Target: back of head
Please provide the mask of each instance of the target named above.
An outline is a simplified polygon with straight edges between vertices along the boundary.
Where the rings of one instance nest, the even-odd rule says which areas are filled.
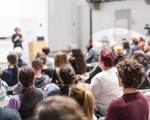
[[[91,120],[93,120],[94,109],[94,105],[95,101],[94,103],[94,98],[92,93],[86,84],[82,83],[77,83],[79,84],[76,84],[70,87],[69,92],[69,96],[75,99],[83,109],[84,112],[87,117]]]
[[[42,48],[42,52],[46,54],[47,56],[50,52],[50,48],[46,46]]]
[[[117,55],[117,56],[121,56],[123,54],[123,50],[124,50],[122,46],[120,45],[116,45],[114,48],[114,50]]]
[[[10,64],[14,65],[13,73],[15,78],[17,78],[18,73],[18,69],[17,65],[18,59],[16,53],[12,52],[10,52],[7,56],[7,60],[8,60]]]
[[[125,39],[122,43],[124,49],[129,50],[130,48],[129,42],[126,40]]]
[[[138,45],[138,40],[135,38],[132,39],[134,44],[137,45]]]
[[[23,86],[27,88],[24,94],[22,95],[27,99],[33,99],[35,97],[35,93],[32,87],[33,85],[34,80],[35,78],[33,69],[27,66],[23,66],[19,71],[19,72],[18,76],[19,80]]]
[[[55,56],[55,68],[59,67],[64,64],[69,64],[68,59],[67,61],[67,56],[65,52],[57,52]]]
[[[16,47],[14,51],[17,55],[18,57],[18,59],[20,59],[22,55],[22,48],[20,47]]]
[[[81,109],[81,108],[74,99],[68,97],[58,96],[52,96],[47,98],[37,105],[36,111],[35,114],[37,120],[87,120],[87,119]]]
[[[138,50],[134,52],[133,57],[134,59],[138,61],[138,62],[144,66],[145,66],[149,63],[149,59],[148,59],[145,54],[142,50]]]
[[[42,60],[39,58],[34,58],[36,59],[32,60],[32,66],[34,70],[38,70],[37,71],[42,69],[43,64],[43,60]]]
[[[39,59],[43,60],[43,64],[47,63],[46,62],[46,55],[42,52],[38,52],[35,58],[41,58]]]
[[[112,53],[108,51],[102,51],[101,55],[100,56],[100,61],[103,61],[106,68],[107,67],[113,67],[114,65],[114,59],[115,61],[114,57],[113,53]]]
[[[65,64],[61,66],[60,65],[59,73],[59,77],[63,80],[63,84],[68,85],[73,84],[74,80],[75,82],[76,76],[72,67],[73,66],[67,65],[69,64]]]

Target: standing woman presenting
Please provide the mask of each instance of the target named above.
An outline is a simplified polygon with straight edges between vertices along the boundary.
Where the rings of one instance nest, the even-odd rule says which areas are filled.
[[[22,44],[21,44],[23,40],[22,41],[22,36],[23,35],[19,34],[20,30],[18,27],[16,28],[15,29],[16,35],[15,33],[12,37],[12,41],[14,44],[14,48],[19,47],[21,47],[23,50]]]

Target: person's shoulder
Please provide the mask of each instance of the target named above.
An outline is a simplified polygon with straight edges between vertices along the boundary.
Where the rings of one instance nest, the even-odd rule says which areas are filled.
[[[59,95],[60,95],[60,89],[56,89],[58,90],[54,90],[48,93],[48,96]]]
[[[3,73],[8,73],[9,70],[7,69],[2,70]]]

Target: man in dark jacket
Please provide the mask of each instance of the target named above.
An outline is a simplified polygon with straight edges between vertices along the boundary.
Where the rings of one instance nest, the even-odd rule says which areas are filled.
[[[133,47],[131,49],[132,55],[135,51],[139,50],[138,44],[138,40],[135,38],[134,39],[133,37],[132,42]]]

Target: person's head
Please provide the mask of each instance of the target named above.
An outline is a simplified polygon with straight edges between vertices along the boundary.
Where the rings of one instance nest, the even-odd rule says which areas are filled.
[[[86,62],[83,55],[81,50],[79,48],[76,48],[72,49],[71,53],[72,51],[72,56],[69,61],[75,63],[75,70],[76,74],[84,74],[87,68],[86,66]]]
[[[122,45],[125,50],[130,50],[130,46],[128,41],[127,40],[123,40],[125,41],[122,41]]]
[[[143,38],[144,37],[139,37],[138,42],[145,41]]]
[[[42,52],[46,54],[44,55],[48,55],[50,52],[50,48],[46,46],[42,48]]]
[[[132,38],[132,44],[134,45],[138,45],[139,42],[138,41],[136,38]]]
[[[148,64],[149,62],[149,60],[145,54],[142,50],[138,50],[134,52],[133,57],[135,60],[144,66]]]
[[[35,58],[41,58],[39,59],[43,60],[43,65],[45,65],[46,61],[46,55],[42,52],[38,52]]]
[[[13,70],[13,74],[16,79],[18,74],[18,69],[17,64],[18,60],[17,56],[15,52],[10,52],[7,56],[7,60],[9,64],[9,66],[13,66],[14,67]]]
[[[146,75],[149,82],[150,84],[150,68],[148,71],[147,69]]]
[[[114,57],[113,53],[112,53],[108,51],[102,51],[99,59],[99,67],[103,70],[108,69],[114,66],[114,59],[115,61]]]
[[[75,100],[71,98],[63,96],[51,96],[53,97],[49,97],[42,101],[37,105],[35,113],[36,119],[37,120],[87,120],[87,119],[84,114],[81,108]]]
[[[24,92],[23,97],[25,97],[27,99],[34,99],[35,95],[35,93],[33,89],[33,85],[35,78],[34,72],[32,68],[27,66],[23,66],[19,71],[18,78],[19,83],[20,81],[21,86],[26,87],[26,91]]]
[[[17,26],[14,31],[17,33],[19,33],[21,31]]]
[[[150,51],[150,39],[149,41],[145,42],[144,51],[146,52]]]
[[[22,48],[20,47],[16,47],[14,51],[17,55],[18,57],[18,59],[20,59],[22,55]]]
[[[54,65],[55,63],[55,68],[59,67],[64,64],[69,64],[68,59],[67,61],[67,56],[65,52],[57,52],[55,56],[55,60]]]
[[[79,104],[82,108],[86,116],[91,120],[93,120],[94,108],[94,103],[95,103],[93,95],[89,88],[86,84],[82,83],[77,83],[79,84],[72,85],[69,89],[69,96],[75,99]]]
[[[59,78],[63,85],[69,85],[73,84],[74,80],[75,82],[76,76],[72,67],[73,66],[71,66],[67,64],[63,64],[65,65],[61,65],[59,71]]]
[[[34,58],[36,59],[32,60],[32,65],[31,65],[34,70],[34,71],[38,71],[42,70],[43,66],[43,60],[42,60],[39,58]]]
[[[118,45],[114,47],[114,52],[116,56],[121,56],[123,54],[123,50],[124,50],[122,46],[120,45]]]
[[[118,72],[116,73],[118,77],[119,82],[119,86],[122,87],[126,88],[137,89],[142,83],[144,79],[144,69],[142,65],[135,60],[133,59],[126,59],[126,60],[119,62],[117,65]]]

